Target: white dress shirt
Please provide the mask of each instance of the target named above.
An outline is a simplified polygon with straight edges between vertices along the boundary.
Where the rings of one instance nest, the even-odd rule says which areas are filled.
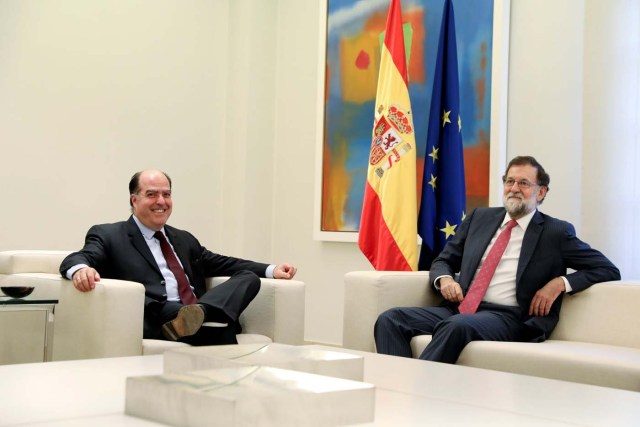
[[[518,225],[512,229],[511,236],[506,248],[491,280],[482,301],[497,304],[509,306],[517,306],[516,291],[516,277],[519,259],[525,232],[537,210],[533,210],[532,212],[517,220]],[[495,233],[485,251],[481,261],[471,282],[472,284],[499,235],[505,228],[511,217],[506,213],[502,223]],[[571,291],[571,287],[566,278],[562,276],[567,293]],[[436,283],[441,278],[437,277]],[[435,287],[439,290],[439,285]]]
[[[169,301],[180,301],[180,299],[177,280],[168,265],[161,250],[160,241],[154,237],[155,231],[142,224],[137,217],[133,215],[134,220],[138,226],[159,268],[161,273],[165,280],[165,284],[167,299]],[[167,239],[176,258],[184,270],[184,267],[182,264],[166,234],[163,227],[161,231]],[[193,286],[191,286],[193,292],[194,291]],[[189,280],[188,275],[186,280]]]
[[[511,236],[509,241],[486,291],[483,301],[502,305],[513,306],[517,306],[516,291],[516,280],[517,268],[525,232],[536,210],[515,221],[518,223],[511,231]],[[487,247],[474,277],[473,282],[485,261],[498,236],[506,227],[511,218],[507,213],[500,226]]]

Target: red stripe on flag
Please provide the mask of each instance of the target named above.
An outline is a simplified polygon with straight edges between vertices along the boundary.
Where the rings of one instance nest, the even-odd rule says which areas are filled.
[[[367,216],[367,221],[361,221],[358,244],[361,250],[369,260],[376,270],[381,271],[388,270],[413,271],[397,244],[382,215],[382,207],[381,202],[377,194],[367,181],[366,183],[363,205],[363,218]]]
[[[408,88],[407,69],[406,56],[404,46],[404,41],[402,23],[401,9],[400,0],[392,0],[389,10],[389,14],[387,20],[387,25],[384,42],[392,57],[393,61],[404,81]]]

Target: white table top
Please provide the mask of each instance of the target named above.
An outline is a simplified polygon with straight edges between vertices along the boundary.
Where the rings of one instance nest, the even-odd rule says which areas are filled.
[[[564,425],[623,426],[640,425],[640,393],[628,391],[498,372],[346,350],[331,347],[313,346],[320,349],[351,352],[365,355],[365,381],[376,385],[376,406],[375,425],[391,426],[420,425],[543,425],[547,426]],[[0,425],[28,424],[35,426],[149,426],[157,424],[124,415],[125,379],[130,376],[161,374],[163,357],[155,355],[132,357],[0,366]]]
[[[125,382],[126,377],[140,375],[154,375],[162,373],[163,360],[161,355],[130,357],[8,365],[0,366],[0,425],[12,425],[26,423],[42,423],[54,420],[60,421],[61,425],[68,425],[73,420],[91,416],[111,414],[121,416],[124,412]],[[55,425],[55,423],[46,423],[45,425]]]
[[[630,391],[508,373],[482,369],[402,358],[343,349],[332,349],[365,355],[365,382],[376,384],[376,425],[418,425],[424,418],[434,425],[545,425],[640,426],[640,393]],[[313,346],[318,348],[329,349],[331,347]]]

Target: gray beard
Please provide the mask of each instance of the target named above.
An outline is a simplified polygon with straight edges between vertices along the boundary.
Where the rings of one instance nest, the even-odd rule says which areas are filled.
[[[521,216],[525,213],[526,207],[525,203],[520,202],[522,203],[515,204],[517,203],[510,203],[509,201],[505,201],[503,204],[505,208],[511,217],[517,217]]]

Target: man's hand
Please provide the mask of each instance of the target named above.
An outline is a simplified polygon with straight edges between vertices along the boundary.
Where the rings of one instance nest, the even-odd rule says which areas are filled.
[[[95,287],[95,282],[100,281],[100,276],[98,272],[93,268],[89,267],[85,267],[78,270],[74,273],[72,277],[72,281],[76,289],[82,292],[87,292],[93,290]]]
[[[460,285],[453,278],[449,277],[441,277],[438,283],[440,287],[440,291],[442,295],[447,301],[460,303],[463,299],[463,293]]]
[[[545,316],[549,314],[552,305],[559,295],[565,291],[565,285],[563,279],[560,277],[556,277],[550,281],[542,288],[537,291],[530,305],[529,311],[529,315],[540,316]]]
[[[276,279],[292,279],[295,275],[298,269],[291,264],[285,263],[284,264],[280,264],[276,266],[273,272],[273,277]]]

